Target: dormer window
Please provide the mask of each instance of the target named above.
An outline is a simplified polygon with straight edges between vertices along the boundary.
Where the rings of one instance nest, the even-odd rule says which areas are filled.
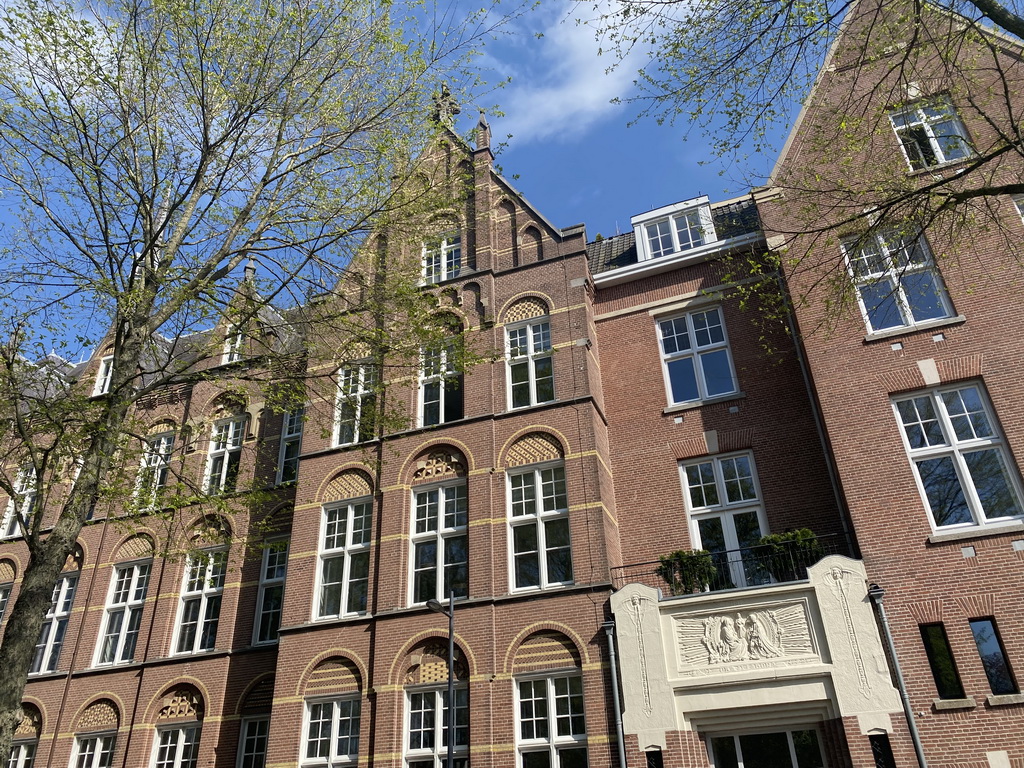
[[[113,355],[107,355],[102,358],[98,369],[93,392],[93,396],[96,396],[108,393],[110,389],[113,366]]]
[[[458,277],[462,267],[461,260],[461,237],[458,231],[446,233],[423,244],[422,264],[423,268],[423,281],[427,284],[433,284],[452,279]]]
[[[242,344],[244,336],[242,331],[236,327],[232,326],[229,330],[225,337],[222,359],[222,364],[227,364],[236,362],[242,359]]]
[[[704,196],[665,207],[631,218],[636,234],[638,256],[641,261],[666,257],[692,250],[717,240],[708,199]]]

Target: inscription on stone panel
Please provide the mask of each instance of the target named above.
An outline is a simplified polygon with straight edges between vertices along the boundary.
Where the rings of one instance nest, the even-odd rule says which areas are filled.
[[[677,650],[680,673],[684,676],[693,676],[731,673],[748,673],[753,670],[795,666],[817,659],[809,627],[806,608],[802,602],[791,602],[711,614],[698,614],[676,617]]]

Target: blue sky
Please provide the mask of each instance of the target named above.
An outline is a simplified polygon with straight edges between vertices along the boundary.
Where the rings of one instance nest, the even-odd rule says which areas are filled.
[[[628,231],[630,216],[703,193],[717,200],[744,193],[756,179],[752,174],[769,170],[771,158],[731,165],[711,158],[699,129],[688,132],[685,120],[659,126],[652,117],[630,126],[638,111],[638,105],[610,103],[614,97],[629,97],[636,69],[648,62],[638,56],[625,62],[609,74],[607,70],[614,62],[610,55],[600,55],[593,28],[577,24],[573,16],[589,12],[590,8],[557,1],[544,3],[513,23],[510,33],[485,47],[483,61],[493,82],[511,76],[511,84],[491,95],[504,112],[504,116],[489,116],[493,146],[513,135],[496,160],[505,175],[533,205],[557,227],[586,223],[588,238]],[[467,132],[477,120],[476,109],[465,107],[458,128]]]

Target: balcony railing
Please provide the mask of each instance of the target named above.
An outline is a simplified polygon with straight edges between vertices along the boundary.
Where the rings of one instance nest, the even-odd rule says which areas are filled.
[[[642,583],[660,590],[666,596],[777,584],[801,580],[807,578],[806,569],[825,557],[834,554],[852,556],[851,548],[846,537],[840,534],[780,545],[763,545],[733,550],[691,555],[676,563],[663,563],[661,559],[611,568],[613,586],[618,589],[629,583]]]

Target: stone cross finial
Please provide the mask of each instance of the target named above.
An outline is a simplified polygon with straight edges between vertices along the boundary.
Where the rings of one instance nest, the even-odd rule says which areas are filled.
[[[447,84],[442,82],[440,93],[434,97],[435,109],[433,115],[433,119],[439,124],[448,127],[452,127],[454,122],[454,116],[460,114],[461,110],[453,97]]]

